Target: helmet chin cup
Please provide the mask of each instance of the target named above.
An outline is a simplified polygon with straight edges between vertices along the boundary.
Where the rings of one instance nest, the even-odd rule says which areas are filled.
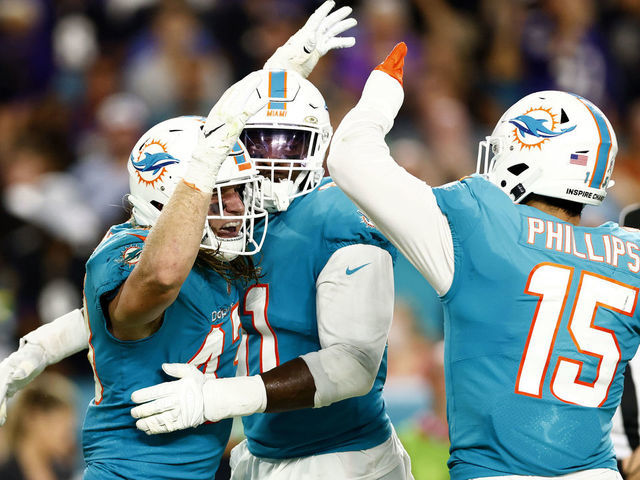
[[[286,211],[290,204],[293,192],[296,192],[296,186],[294,182],[290,180],[283,180],[275,182],[265,178],[263,181],[263,190],[265,197],[265,207],[268,212],[271,213]]]

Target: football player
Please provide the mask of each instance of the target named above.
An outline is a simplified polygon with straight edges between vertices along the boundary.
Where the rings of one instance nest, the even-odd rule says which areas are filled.
[[[363,214],[327,179],[322,180],[322,162],[332,132],[323,98],[312,85],[292,71],[264,71],[270,79],[260,89],[261,97],[271,99],[267,109],[254,116],[242,135],[250,157],[257,161],[267,178],[265,190],[276,232],[264,241],[269,250],[260,260],[262,282],[248,286],[241,309],[247,344],[239,357],[249,376],[237,379],[208,379],[192,365],[167,365],[164,370],[181,380],[134,392],[133,399],[143,404],[133,409],[139,428],[148,433],[163,433],[237,415],[305,408],[297,412],[259,414],[246,418],[245,429],[248,439],[232,455],[233,478],[303,478],[308,475],[321,476],[329,472],[337,478],[411,479],[409,460],[387,418],[381,392],[385,374],[385,345],[393,308],[392,248]],[[327,48],[328,41],[318,41],[315,50],[297,48],[304,36],[298,33],[267,63],[267,67],[291,66],[303,74]],[[331,36],[341,31],[337,26],[323,31]]]
[[[385,61],[370,75],[357,106],[346,116],[335,134],[327,164],[336,182],[424,275],[441,297],[445,310],[445,361],[448,417],[451,445],[449,464],[452,479],[509,478],[620,479],[609,435],[611,420],[622,393],[624,365],[633,357],[640,340],[640,314],[637,304],[640,281],[640,234],[609,223],[593,228],[579,226],[583,205],[600,205],[609,185],[618,143],[610,123],[597,107],[584,98],[564,92],[546,91],[528,95],[509,108],[480,149],[478,174],[435,189],[407,173],[394,162],[384,141],[403,100],[402,69],[406,46],[400,43]]]
[[[241,145],[236,142],[247,118],[266,105],[255,90],[262,78],[254,73],[231,87],[213,108],[208,118],[182,117],[162,122],[145,133],[132,150],[128,163],[132,217],[127,223],[112,227],[87,262],[84,290],[84,314],[88,331],[89,359],[94,373],[95,395],[87,410],[83,428],[83,451],[86,464],[84,479],[127,478],[208,479],[217,468],[229,437],[231,425],[229,421],[205,425],[197,431],[186,431],[152,439],[138,431],[130,415],[131,391],[163,380],[162,362],[185,362],[209,376],[234,376],[234,362],[240,342],[238,308],[239,293],[235,281],[257,279],[255,267],[243,257],[259,250],[261,240],[253,237],[253,224],[267,216],[259,203],[259,178],[255,169],[242,154]],[[47,331],[36,330],[25,337],[26,345],[47,347]]]
[[[264,70],[259,95],[270,99],[268,106],[250,118],[239,138],[264,178],[263,190],[270,220],[262,251],[257,257],[261,270],[260,283],[248,285],[241,302],[242,325],[247,339],[238,356],[241,372],[249,376],[232,379],[208,379],[192,367],[179,380],[133,392],[132,400],[142,404],[132,410],[140,428],[148,433],[163,433],[229,417],[231,406],[244,401],[243,421],[246,440],[231,452],[232,479],[304,478],[308,474],[320,476],[329,471],[335,479],[411,479],[410,462],[389,421],[381,394],[386,374],[386,341],[393,313],[393,259],[396,251],[362,212],[323,173],[322,164],[332,131],[323,97],[313,85],[295,72]],[[255,379],[249,389],[244,379]],[[255,408],[264,397],[267,404]]]
[[[87,348],[87,336],[83,334],[85,321],[82,309],[77,309],[32,332],[20,340],[20,348],[0,363],[0,426],[6,419],[6,401],[18,390],[22,388],[34,378],[47,366]],[[307,77],[320,58],[330,50],[351,47],[356,43],[354,37],[342,37],[338,35],[357,24],[356,19],[348,18],[351,12],[351,7],[343,7],[331,12],[336,3],[332,0],[327,0],[313,13],[303,27],[297,32],[269,58],[265,67],[292,69]],[[164,170],[151,168],[155,175],[160,176]],[[167,187],[161,186],[157,192],[163,192]],[[144,165],[138,163],[138,169],[146,169]],[[146,207],[138,201],[138,209]],[[156,198],[152,198],[153,202],[163,204]],[[140,180],[143,186],[148,184]],[[248,162],[243,168],[249,167]],[[129,199],[136,201],[134,196]]]
[[[241,414],[247,439],[232,451],[232,479],[260,479],[322,477],[329,472],[335,479],[411,479],[410,461],[392,428],[381,395],[386,372],[386,340],[393,312],[393,260],[395,250],[372,224],[323,173],[322,164],[332,131],[324,100],[315,87],[303,78],[311,69],[301,68],[299,42],[299,32],[267,62],[266,67],[288,66],[286,71],[265,70],[259,96],[271,99],[267,107],[249,119],[240,139],[265,179],[263,189],[270,220],[262,253],[258,259],[262,276],[259,283],[248,286],[241,303],[242,326],[247,338],[239,355],[241,373],[256,381],[250,383],[235,379],[208,379],[193,367],[175,366],[182,369],[178,380],[135,392],[131,399],[142,404],[132,410],[140,428],[148,433],[161,433]],[[316,47],[325,50],[320,41]]]

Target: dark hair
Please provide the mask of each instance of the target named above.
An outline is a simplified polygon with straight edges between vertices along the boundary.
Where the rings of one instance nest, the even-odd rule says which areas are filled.
[[[527,204],[533,201],[538,201],[560,209],[567,213],[569,216],[576,217],[580,217],[585,206],[585,204],[563,199],[531,193],[525,199],[522,203]]]
[[[200,248],[195,262],[195,266],[211,269],[223,277],[230,284],[238,281],[246,283],[256,282],[257,283],[262,276],[260,272],[260,268],[254,265],[252,258],[249,256],[239,256],[230,262],[222,260],[216,257],[217,251]],[[142,226],[137,223],[133,214],[129,220],[133,227],[150,230],[152,226]]]
[[[258,282],[262,275],[259,267],[255,266],[251,256],[239,256],[229,262],[221,260],[215,256],[216,251],[200,249],[196,259],[196,266],[213,270],[225,279],[230,284],[238,281],[246,283]]]

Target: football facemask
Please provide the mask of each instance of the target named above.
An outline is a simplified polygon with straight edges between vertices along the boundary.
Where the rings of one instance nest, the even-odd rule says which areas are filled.
[[[191,156],[205,119],[201,117],[179,117],[162,122],[153,127],[141,137],[133,149],[128,162],[128,168],[130,179],[130,194],[128,198],[133,207],[132,213],[136,223],[142,226],[154,226],[164,205],[168,202],[178,182],[182,177],[186,162]],[[262,244],[266,230],[266,224],[259,239],[253,238],[255,223],[263,219],[266,223],[266,212],[260,187],[262,180],[239,141],[223,164],[217,177],[212,197],[212,202],[224,197],[224,188],[232,186],[237,189],[243,200],[242,211],[231,214],[223,208],[208,215],[203,230],[201,248],[214,251],[216,256],[223,260],[231,260],[238,255],[250,255],[258,252]],[[212,225],[222,222],[232,222],[236,234],[231,237],[226,233],[217,236]]]
[[[249,119],[239,139],[245,145],[249,157],[265,180],[262,187],[267,211],[282,211],[287,209],[290,202],[295,198],[310,192],[318,186],[324,174],[323,161],[332,133],[329,117],[323,97],[313,85],[295,72],[278,70],[272,71],[264,70],[265,79],[261,84],[261,94],[270,99],[268,106]]]

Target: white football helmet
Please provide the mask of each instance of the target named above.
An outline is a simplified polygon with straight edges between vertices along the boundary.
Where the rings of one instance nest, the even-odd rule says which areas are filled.
[[[130,194],[128,198],[133,207],[133,217],[139,225],[152,226],[156,223],[162,208],[167,203],[184,172],[185,166],[197,143],[201,129],[206,119],[202,117],[192,116],[183,116],[164,121],[154,126],[142,136],[133,149],[127,165],[130,179]],[[243,146],[238,142],[220,169],[212,196],[218,196],[213,202],[205,223],[201,248],[213,250],[218,258],[229,261],[239,255],[251,255],[257,253],[262,245],[266,231],[266,225],[259,240],[254,238],[255,223],[262,219],[267,220],[260,186],[262,179],[249,159]],[[236,186],[243,189],[244,211],[242,215],[229,215],[225,213],[222,203],[222,188]],[[209,220],[226,220],[230,222],[242,222],[237,236],[230,238],[217,236],[211,227]]]
[[[485,174],[489,180],[509,195],[514,202],[519,203],[532,193],[592,205],[599,205],[606,195],[606,189],[614,184],[611,178],[618,146],[615,133],[609,121],[599,109],[589,101],[577,95],[558,91],[542,91],[525,96],[506,111],[497,124],[492,134],[479,144],[477,173]]]
[[[292,199],[310,192],[318,186],[324,174],[323,162],[332,134],[328,111],[324,99],[318,90],[308,81],[295,72],[287,70],[264,70],[260,73],[265,77],[259,88],[259,94],[271,99],[267,106],[248,120],[240,138],[255,166],[265,178],[263,187],[266,209],[272,212],[286,210]]]

